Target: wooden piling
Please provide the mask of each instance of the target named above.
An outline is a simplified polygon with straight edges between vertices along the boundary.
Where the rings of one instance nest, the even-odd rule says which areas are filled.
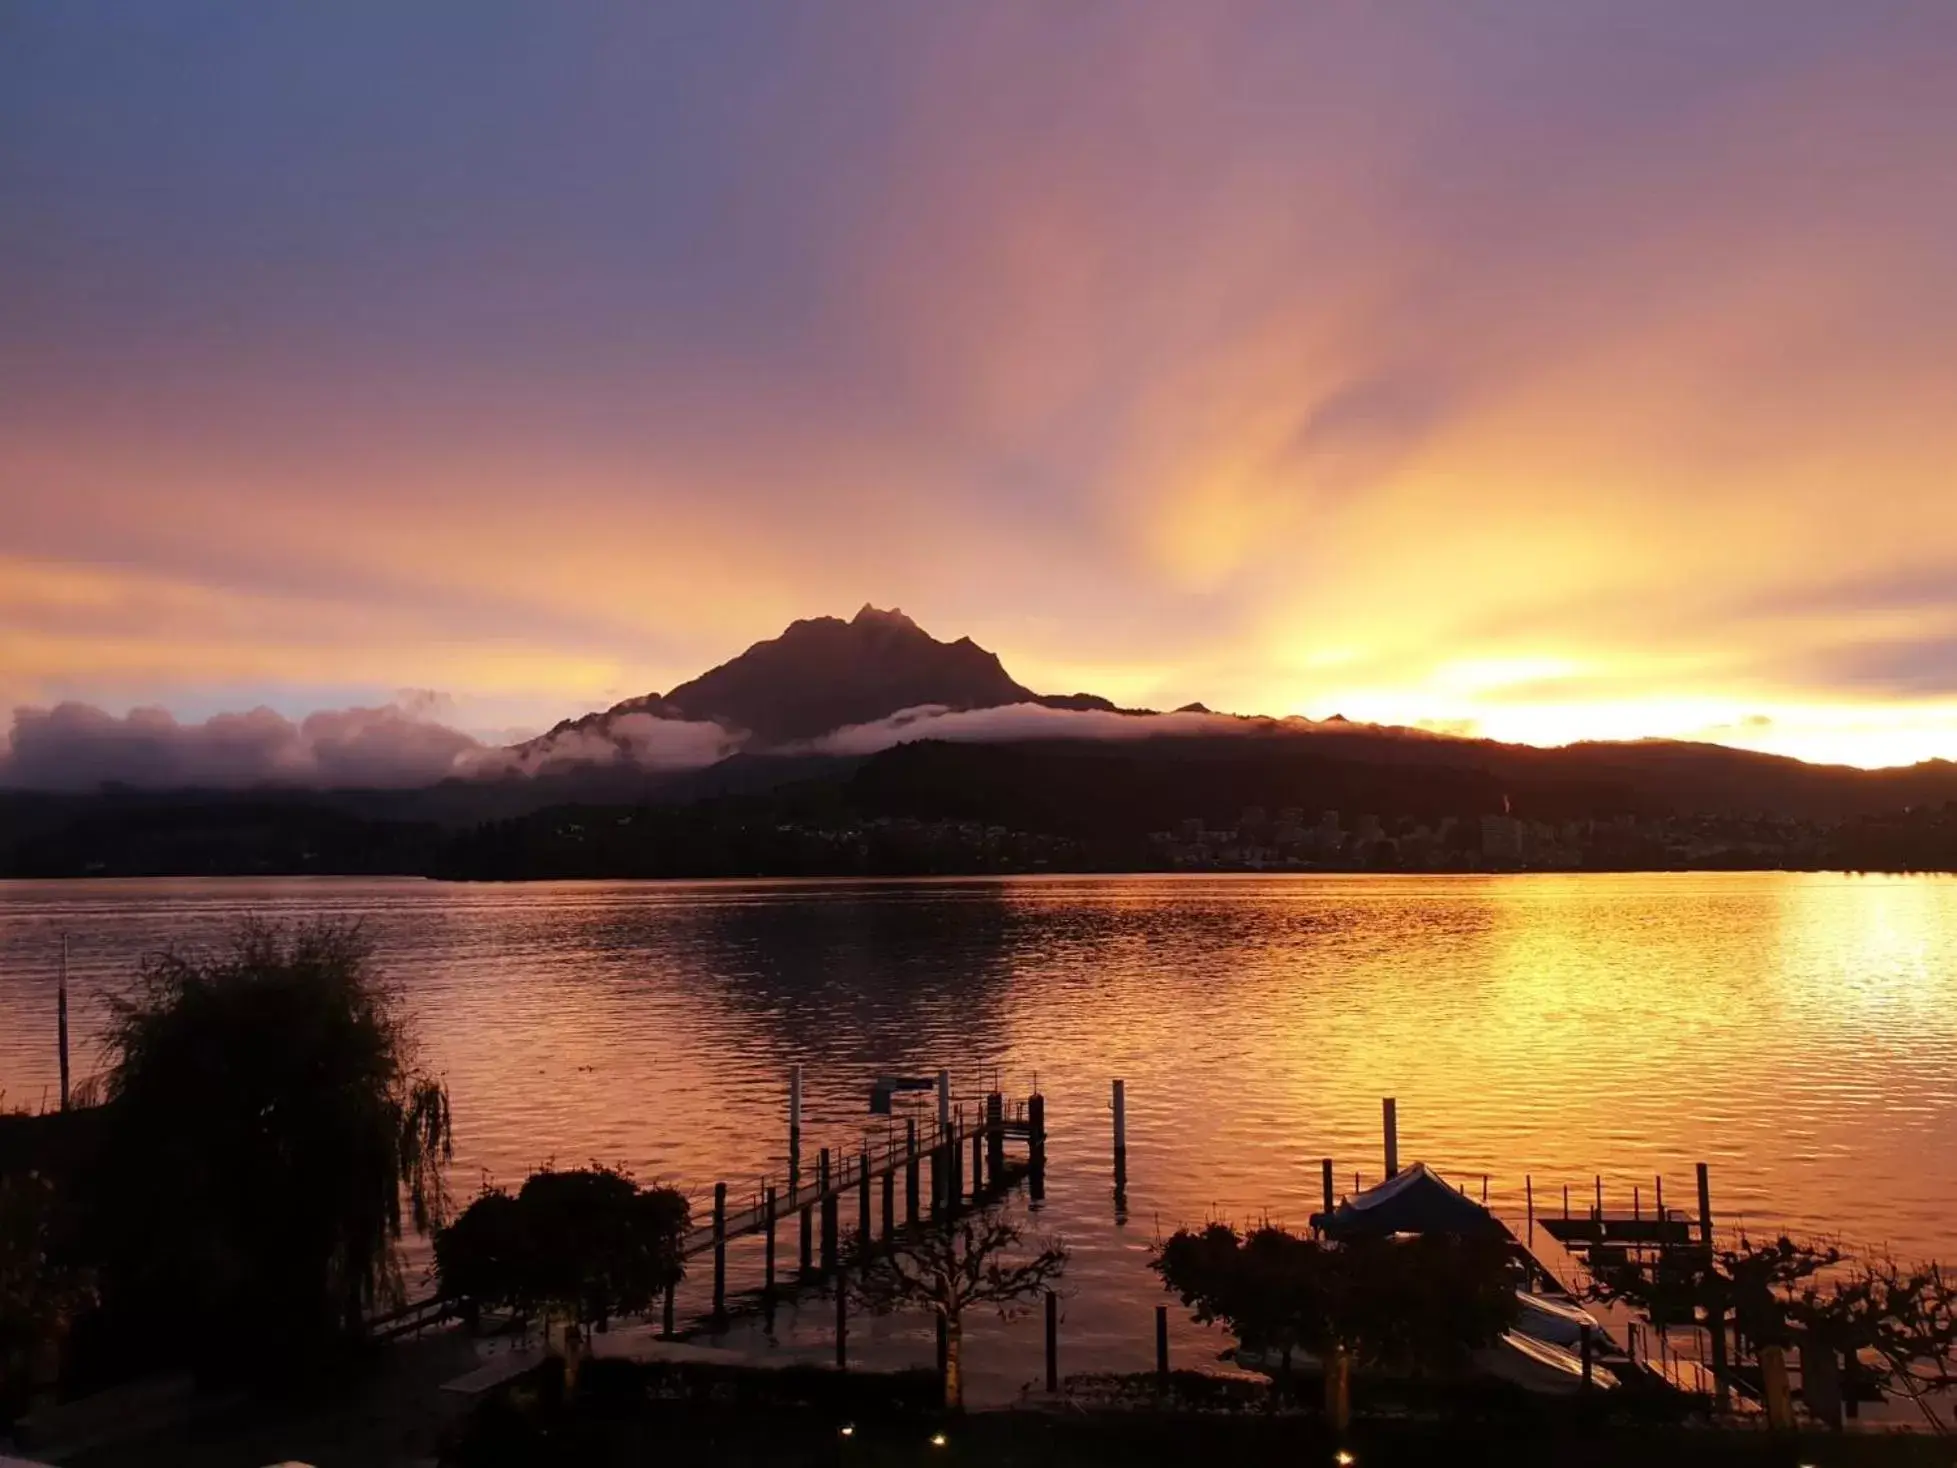
[[[723,1182],[716,1182],[714,1192],[712,1229],[713,1241],[713,1315],[716,1321],[724,1319],[725,1314],[726,1240],[727,1236],[726,1219],[727,1185]]]
[[[1525,1174],[1525,1192],[1526,1242],[1533,1244],[1534,1216],[1533,1189],[1532,1175]]]
[[[948,1208],[956,1208],[963,1195],[963,1157],[962,1146],[963,1138],[962,1117],[954,1117],[952,1129],[946,1139],[947,1188],[946,1199]]]
[[[1398,1169],[1397,1109],[1396,1098],[1389,1097],[1382,1100],[1385,1165],[1385,1176],[1389,1179],[1397,1175]]]
[[[1594,1209],[1595,1217],[1601,1221],[1604,1214],[1603,1198],[1600,1173],[1595,1178]]]
[[[1322,1159],[1322,1183],[1323,1211],[1329,1216],[1335,1209],[1334,1160],[1328,1157]]]
[[[820,1199],[820,1270],[825,1276],[834,1270],[836,1260],[838,1220],[837,1199],[832,1187],[831,1153],[829,1148],[822,1148],[819,1154],[818,1167],[818,1188]]]
[[[971,1179],[970,1194],[974,1205],[978,1204],[985,1187],[985,1173],[983,1149],[984,1137],[982,1130],[973,1132],[971,1136]]]
[[[1048,1288],[1045,1292],[1045,1355],[1046,1389],[1049,1394],[1057,1394],[1059,1387],[1057,1344],[1058,1312],[1058,1297],[1054,1290]]]
[[[1709,1314],[1707,1323],[1710,1340],[1711,1369],[1715,1379],[1715,1404],[1719,1411],[1729,1410],[1731,1405],[1730,1388],[1726,1375],[1727,1360],[1724,1309]],[[1710,1205],[1708,1164],[1699,1161],[1696,1165],[1700,1220],[1700,1243],[1706,1258],[1710,1261],[1714,1251],[1713,1227]]]
[[[1566,1182],[1563,1186],[1563,1218],[1566,1222],[1570,1217],[1570,1193],[1569,1186]]]
[[[1156,1367],[1159,1384],[1166,1390],[1170,1376],[1168,1337],[1168,1306],[1157,1304],[1155,1324]]]
[[[939,1127],[941,1136],[949,1132],[952,1119],[949,1074],[948,1070],[940,1069],[937,1074],[937,1102]]]
[[[1655,1204],[1655,1214],[1661,1225],[1665,1218],[1665,1211],[1662,1184],[1662,1175],[1655,1175],[1654,1180]]]
[[[1046,1158],[1046,1134],[1044,1096],[1035,1092],[1027,1101],[1029,1166],[1028,1179],[1029,1200],[1036,1204],[1043,1202]]]
[[[869,1155],[866,1149],[859,1156],[858,1200],[859,1204],[859,1241],[863,1250],[865,1267],[867,1267],[871,1242],[875,1236],[873,1226],[872,1184]]]
[[[944,1211],[947,1186],[944,1164],[945,1143],[941,1140],[931,1150],[929,1157],[931,1214],[935,1219]]]
[[[800,1211],[799,1270],[801,1275],[807,1277],[813,1270],[813,1205],[804,1205]]]
[[[894,1236],[894,1207],[895,1169],[894,1164],[886,1168],[882,1176],[882,1237],[887,1241]]]
[[[906,1118],[906,1161],[905,1165],[906,1183],[906,1225],[915,1225],[918,1221],[920,1196],[917,1127],[915,1118]]]
[[[1113,1159],[1115,1186],[1118,1191],[1126,1186],[1126,1171],[1125,1080],[1115,1079],[1112,1083],[1113,1143]]]
[[[765,1193],[765,1222],[764,1297],[771,1301],[775,1292],[777,1245],[776,1227],[777,1219],[777,1194],[774,1186],[769,1186]]]
[[[1001,1091],[992,1091],[986,1099],[987,1171],[995,1186],[1003,1175],[1005,1163],[1004,1100]]]

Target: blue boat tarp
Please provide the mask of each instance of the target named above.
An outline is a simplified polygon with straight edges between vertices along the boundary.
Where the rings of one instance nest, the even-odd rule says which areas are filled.
[[[1339,1239],[1391,1236],[1397,1234],[1436,1235],[1507,1240],[1514,1236],[1492,1213],[1448,1184],[1425,1164],[1417,1163],[1392,1178],[1348,1200],[1330,1213],[1313,1215],[1310,1223],[1328,1238]]]

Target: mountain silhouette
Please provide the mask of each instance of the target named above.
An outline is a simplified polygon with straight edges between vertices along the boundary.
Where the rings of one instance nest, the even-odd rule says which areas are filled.
[[[877,722],[903,710],[929,705],[964,711],[1033,702],[1067,709],[1115,709],[1111,701],[1089,694],[1041,696],[1011,678],[997,656],[966,637],[947,643],[934,638],[899,610],[883,610],[866,604],[848,621],[828,616],[794,621],[780,636],[753,644],[745,652],[665,694],[651,693],[557,726],[538,745],[571,731],[603,734],[620,716],[645,712],[661,718],[714,722],[750,734],[755,746],[772,747],[813,739],[845,726]]]

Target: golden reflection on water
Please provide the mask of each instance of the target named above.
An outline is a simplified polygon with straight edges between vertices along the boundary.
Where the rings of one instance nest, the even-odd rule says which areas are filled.
[[[0,885],[0,1088],[27,1105],[53,1080],[53,971],[59,931],[75,934],[78,1044],[101,1019],[91,996],[125,981],[139,953],[170,943],[214,941],[241,911],[350,913],[367,920],[455,1097],[462,1188],[484,1172],[510,1182],[541,1161],[613,1160],[701,1192],[723,1178],[739,1193],[783,1160],[786,1068],[807,1067],[809,1146],[861,1144],[871,1077],[950,1066],[961,1095],[1043,1088],[1050,1101],[1053,1171],[1043,1225],[1066,1232],[1077,1250],[1068,1340],[1088,1361],[1144,1351],[1155,1282],[1138,1267],[1156,1228],[1216,1215],[1302,1220],[1319,1205],[1319,1158],[1335,1158],[1342,1191],[1380,1174],[1379,1097],[1398,1097],[1403,1160],[1425,1159],[1519,1214],[1524,1176],[1558,1207],[1563,1184],[1586,1197],[1598,1172],[1616,1204],[1664,1173],[1669,1203],[1690,1204],[1693,1161],[1709,1161],[1720,1220],[1840,1232],[1916,1254],[1957,1255],[1957,882],[1935,878],[1706,874],[1649,876],[1072,878],[872,884],[575,884],[498,887],[405,882],[140,882]],[[1127,1079],[1130,1147],[1126,1224],[1117,1225],[1110,1189],[1109,1080]],[[737,1251],[736,1280],[759,1263]]]

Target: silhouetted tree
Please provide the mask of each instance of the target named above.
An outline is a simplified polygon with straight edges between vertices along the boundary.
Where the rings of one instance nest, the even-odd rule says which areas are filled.
[[[1909,1397],[1939,1433],[1948,1429],[1933,1405],[1935,1397],[1957,1387],[1957,1281],[1937,1263],[1906,1266],[1884,1257],[1854,1265],[1845,1276],[1804,1286],[1786,1314],[1830,1349],[1856,1356],[1869,1352],[1881,1363],[1882,1380]]]
[[[1439,1236],[1331,1243],[1264,1226],[1245,1235],[1219,1222],[1197,1232],[1180,1230],[1158,1246],[1151,1265],[1200,1322],[1223,1322],[1250,1350],[1278,1352],[1287,1371],[1294,1349],[1310,1351],[1324,1362],[1327,1415],[1340,1427],[1347,1421],[1349,1365],[1419,1371],[1456,1367],[1472,1349],[1491,1343],[1513,1321],[1517,1307],[1503,1249],[1496,1243]]]
[[[686,1197],[670,1187],[638,1188],[622,1170],[593,1165],[587,1169],[537,1171],[515,1195],[487,1188],[435,1240],[437,1274],[442,1295],[508,1311],[522,1318],[560,1316],[582,1327],[649,1311],[667,1288],[684,1278],[683,1246],[691,1212]]]
[[[114,1003],[108,1088],[111,1115],[103,1160],[114,1202],[104,1226],[105,1281],[125,1311],[192,1323],[206,1348],[231,1335],[307,1348],[359,1332],[375,1304],[402,1296],[398,1247],[404,1211],[417,1232],[445,1220],[443,1169],[450,1157],[451,1127],[447,1090],[417,1067],[415,1043],[393,990],[377,975],[370,943],[356,924],[323,920],[282,928],[247,920],[215,957],[166,953],[145,963],[134,995]]]
[[[1005,1213],[994,1210],[935,1220],[908,1231],[886,1246],[871,1245],[865,1273],[850,1286],[867,1308],[879,1313],[910,1307],[923,1307],[943,1322],[945,1337],[944,1405],[951,1410],[962,1409],[962,1316],[972,1307],[992,1307],[1006,1320],[1021,1313],[1063,1274],[1070,1254],[1060,1239],[1037,1239],[1029,1251],[1023,1230]]]

